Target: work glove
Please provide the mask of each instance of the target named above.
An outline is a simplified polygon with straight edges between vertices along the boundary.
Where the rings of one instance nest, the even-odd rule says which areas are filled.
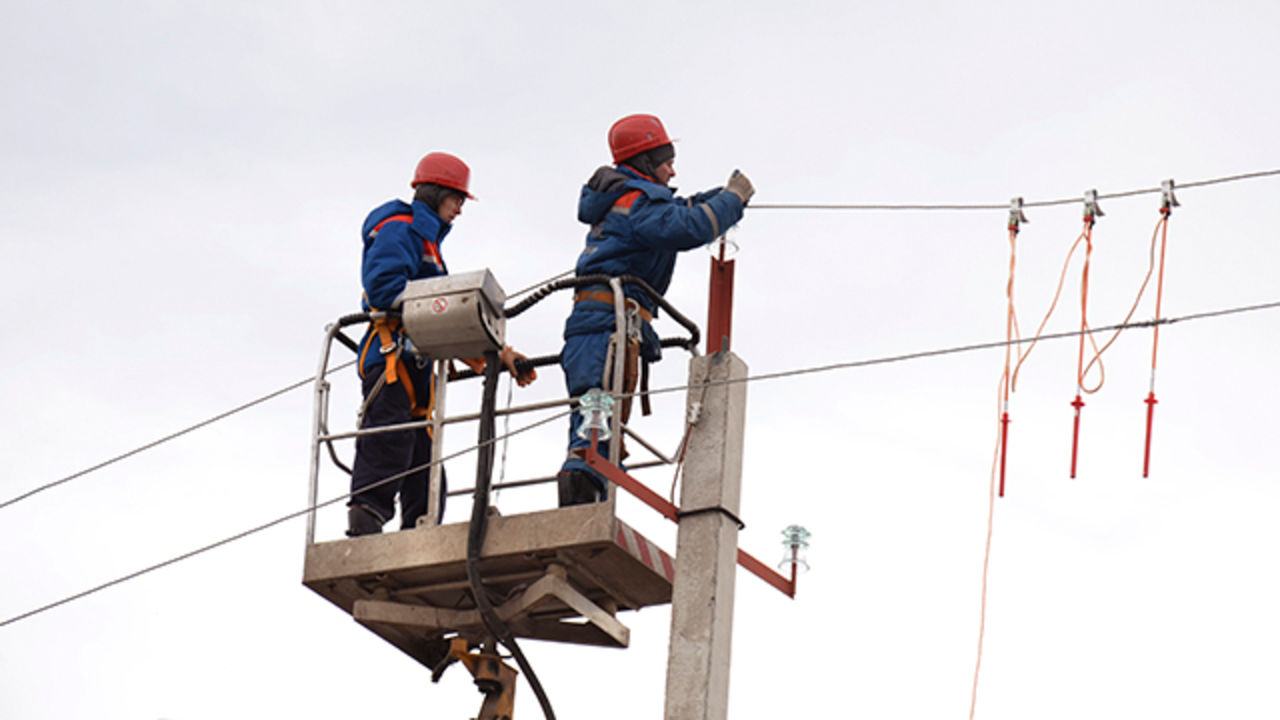
[[[516,365],[516,360],[523,360],[528,359],[524,355],[516,351],[509,346],[504,346],[499,355],[500,360],[504,366],[516,381],[518,386],[524,387],[537,379],[537,374],[535,369],[530,366],[522,371],[518,371]]]
[[[755,192],[754,187],[746,175],[742,173],[738,170],[734,170],[727,183],[725,189],[730,192],[738,196],[745,207]]]

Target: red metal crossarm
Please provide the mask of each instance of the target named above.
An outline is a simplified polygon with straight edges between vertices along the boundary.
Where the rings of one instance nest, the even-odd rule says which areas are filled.
[[[643,502],[673,522],[678,522],[678,508],[673,504],[643,484],[631,477],[620,468],[608,461],[596,451],[595,443],[586,449],[584,458],[589,466],[598,472],[611,482],[629,492]]]
[[[753,556],[740,549],[737,552],[737,561],[740,566],[752,573],[781,592],[794,599],[796,590],[796,563],[792,563],[792,574],[789,580],[778,573]]]
[[[632,477],[620,468],[611,463],[598,453],[595,442],[584,451],[584,458],[590,468],[598,472],[615,485],[622,488],[673,522],[679,522],[678,509],[675,505]],[[792,574],[789,580],[769,567],[753,556],[740,549],[737,552],[737,564],[793,599],[796,592],[796,564],[792,562]]]

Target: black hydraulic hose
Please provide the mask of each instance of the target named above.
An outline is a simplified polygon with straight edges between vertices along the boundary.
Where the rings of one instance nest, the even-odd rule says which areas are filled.
[[[336,325],[341,328],[360,323],[372,321],[375,315],[397,318],[401,317],[400,311],[393,310],[379,313],[369,312],[352,313],[341,317],[337,320]]]
[[[352,325],[371,322],[378,313],[370,312],[361,312],[346,315],[339,318],[335,324],[339,328],[344,328]],[[359,354],[360,349],[357,343],[339,330],[334,336],[338,341],[354,353]],[[388,311],[379,315],[398,318],[402,315],[399,311]]]
[[[479,558],[487,529],[490,487],[494,454],[494,424],[497,389],[500,367],[497,352],[489,351],[484,354],[485,367],[481,414],[479,426],[477,469],[472,515],[469,528],[466,563],[467,577],[477,608],[486,627],[493,636],[509,649],[538,699],[546,720],[555,720],[554,712],[540,682],[505,623],[498,616],[483,586],[479,570]]]
[[[345,315],[341,317],[336,321],[336,325],[340,328],[346,327],[361,322],[368,322],[371,318],[369,312],[363,312]]]
[[[550,283],[532,292],[522,301],[504,309],[504,316],[509,319],[521,314],[555,291],[570,288],[576,288],[594,285],[609,285],[614,278],[605,274],[594,274],[571,278],[568,278]],[[688,330],[691,336],[688,340],[683,340],[680,345],[691,351],[697,346],[700,340],[700,331],[698,326],[669,304],[662,295],[641,278],[631,275],[622,275],[617,278],[624,283],[637,287],[647,294],[654,303],[669,314],[671,318]]]
[[[353,352],[353,353],[358,355],[360,351],[358,344],[344,333],[340,331],[337,331],[334,336],[339,342]]]

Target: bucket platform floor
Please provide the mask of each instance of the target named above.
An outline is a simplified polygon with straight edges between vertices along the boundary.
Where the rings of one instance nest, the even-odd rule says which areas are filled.
[[[671,603],[674,559],[616,517],[612,501],[509,516],[491,515],[479,563],[480,574],[491,602],[516,637],[618,647],[629,645],[629,630],[616,620],[616,611]],[[303,583],[351,615],[354,619],[427,666],[435,661],[439,638],[453,634],[478,640],[488,635],[472,597],[466,573],[466,557],[469,523],[464,522],[316,543],[307,547]]]

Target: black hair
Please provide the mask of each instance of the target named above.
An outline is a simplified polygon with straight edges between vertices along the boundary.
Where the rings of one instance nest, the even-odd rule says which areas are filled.
[[[415,190],[414,199],[423,202],[435,212],[439,212],[440,203],[447,197],[452,195],[465,200],[466,195],[461,191],[434,183],[421,183]]]
[[[671,160],[675,155],[674,147],[670,142],[642,152],[626,159],[622,163],[651,178],[656,181],[656,168]]]

